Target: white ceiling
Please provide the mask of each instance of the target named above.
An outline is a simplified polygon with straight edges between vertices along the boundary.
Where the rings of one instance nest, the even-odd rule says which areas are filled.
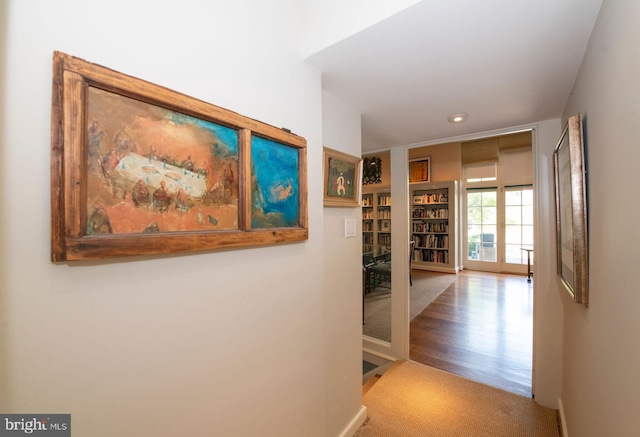
[[[505,128],[560,117],[569,96],[599,10],[602,0],[424,0],[384,20],[309,57],[309,61],[322,71],[323,89],[362,113],[362,139],[364,152]],[[453,125],[446,120],[450,114],[469,113],[469,120],[465,123]]]

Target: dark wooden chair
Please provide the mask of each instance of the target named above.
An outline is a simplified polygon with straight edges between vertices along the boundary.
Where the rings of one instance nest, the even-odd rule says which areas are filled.
[[[389,252],[383,256],[379,257],[378,261],[368,269],[371,273],[372,277],[371,276],[372,283],[371,288],[372,290],[385,284],[390,283],[391,279],[391,257]],[[388,286],[390,289],[390,284]]]
[[[364,302],[364,298],[367,293],[371,290],[372,282],[372,274],[369,268],[374,265],[375,261],[374,257],[372,253],[363,253],[363,266],[362,270],[363,274],[363,291],[362,314],[362,320],[363,326],[365,322],[364,315],[364,309],[365,307]]]
[[[375,263],[375,259],[372,253],[363,253],[363,295],[371,291],[371,287],[373,283],[372,280],[372,273],[370,269]]]

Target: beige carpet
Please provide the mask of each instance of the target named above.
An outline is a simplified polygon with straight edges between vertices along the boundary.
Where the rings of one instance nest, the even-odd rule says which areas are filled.
[[[531,399],[487,386],[411,361],[396,362],[363,396],[363,403],[367,408],[369,420],[355,433],[356,437],[424,437],[428,436],[447,437],[559,437],[556,411],[539,406]]]
[[[363,334],[369,336],[386,341],[391,341],[391,291],[388,285],[377,288],[364,296],[364,317]],[[412,274],[413,285],[410,290],[410,318],[412,319],[416,316],[431,302],[447,288],[456,278],[455,274],[414,270]]]

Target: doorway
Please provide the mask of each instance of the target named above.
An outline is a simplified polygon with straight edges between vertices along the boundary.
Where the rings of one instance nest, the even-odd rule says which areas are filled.
[[[422,312],[410,322],[410,359],[492,385],[499,386],[497,381],[505,379],[507,385],[500,388],[530,396],[532,391],[533,315],[533,285],[527,279],[527,249],[533,250],[534,236],[534,200],[532,134],[528,132],[461,143],[462,155],[458,165],[458,178],[461,183],[459,211],[460,235],[459,254],[463,268],[457,275],[456,281],[440,295]],[[420,151],[430,155],[433,163],[440,161],[437,148]],[[431,174],[440,181],[440,171],[436,167]],[[480,146],[482,154],[472,149]]]

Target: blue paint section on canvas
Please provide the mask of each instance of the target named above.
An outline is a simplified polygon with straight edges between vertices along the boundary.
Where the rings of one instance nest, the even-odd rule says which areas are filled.
[[[176,124],[191,124],[201,127],[210,131],[220,140],[220,144],[212,144],[212,152],[215,156],[222,157],[229,156],[237,157],[238,151],[238,134],[236,130],[208,121],[197,118],[184,114],[173,112],[173,122]]]
[[[297,148],[285,145],[274,141],[252,136],[251,145],[252,180],[252,228],[295,227],[299,226],[299,157]]]

